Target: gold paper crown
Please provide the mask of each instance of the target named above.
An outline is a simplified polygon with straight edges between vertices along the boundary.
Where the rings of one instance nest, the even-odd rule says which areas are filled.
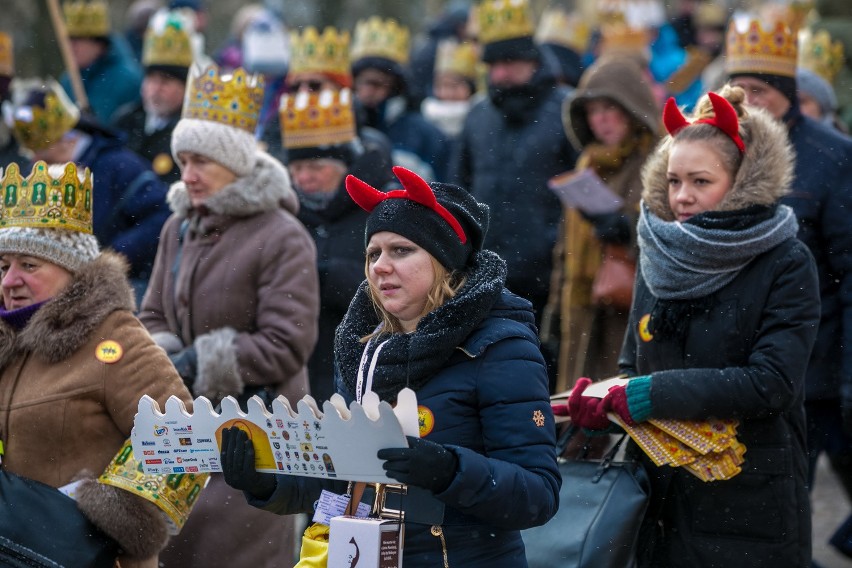
[[[355,62],[366,57],[379,57],[391,60],[401,65],[406,65],[409,60],[409,38],[410,34],[408,28],[400,25],[393,19],[384,20],[376,15],[368,19],[357,22],[354,33],[351,50],[351,61]]]
[[[617,21],[609,21],[600,25],[601,38],[600,47],[600,54],[616,52],[628,52],[643,53],[648,50],[651,38],[647,29],[628,26],[626,23]]]
[[[479,30],[478,40],[483,44],[522,37],[532,37],[534,33],[534,27],[528,0],[487,0],[478,6]]]
[[[744,32],[738,31],[737,21],[733,20],[729,23],[726,41],[726,70],[729,75],[740,73],[759,73],[791,77],[795,77],[797,61],[797,38],[795,33],[781,22],[776,23],[773,30],[764,31],[759,21],[752,18]]]
[[[0,208],[0,227],[6,228],[11,227],[46,228],[71,230],[92,235],[92,176],[89,169],[85,168],[81,179],[75,164],[70,162],[65,165],[63,174],[56,178],[50,175],[47,164],[43,161],[38,161],[34,165],[29,177],[23,178],[16,163],[10,163],[6,168],[0,184],[3,192]]]
[[[152,26],[148,27],[145,34],[142,56],[142,64],[146,67],[154,65],[184,67],[189,68],[194,60],[194,55],[191,37],[184,24],[177,14],[168,16],[161,29],[156,29]]]
[[[14,55],[12,37],[5,33],[0,32],[0,76],[10,77],[14,77]]]
[[[294,95],[284,94],[280,100],[279,115],[284,145],[287,149],[304,148],[313,148],[346,144],[355,139],[356,133],[351,90],[343,89],[338,92],[327,90],[317,93],[300,92]]]
[[[255,134],[263,101],[264,89],[264,81],[262,75],[250,75],[242,68],[237,68],[230,74],[221,75],[218,66],[211,64],[203,70],[197,65],[193,65],[190,69],[188,85],[182,117],[217,122]]]
[[[472,42],[466,42],[460,43],[451,39],[440,41],[436,51],[435,74],[442,73],[455,73],[475,82],[478,78],[479,64],[479,55],[477,47]]]
[[[541,17],[535,35],[536,42],[542,44],[552,44],[561,45],[581,54],[586,52],[590,35],[590,29],[587,23],[577,15],[568,13],[560,8],[552,8],[545,11]]]
[[[810,70],[824,78],[829,84],[833,85],[836,78],[844,64],[844,51],[842,41],[833,41],[827,30],[821,30],[814,34],[811,30],[804,29],[799,32],[799,43],[798,66]]]
[[[350,35],[348,31],[338,32],[334,27],[326,27],[320,35],[315,27],[309,26],[300,34],[296,32],[291,34],[291,55],[289,73],[293,74],[304,73],[323,73],[338,76],[348,76],[350,72]]]
[[[110,23],[108,13],[107,3],[103,0],[83,1],[75,1],[63,3],[63,8],[67,30],[69,37],[107,37],[110,33]]]
[[[49,79],[43,86],[38,79],[20,82],[16,90],[20,91],[16,96],[24,98],[40,91],[44,93],[43,103],[37,105],[19,104],[12,110],[12,123],[14,135],[22,146],[32,151],[37,151],[50,147],[58,141],[68,132],[75,127],[79,119],[79,111],[56,81]]]
[[[184,525],[201,491],[209,482],[209,473],[146,474],[143,470],[141,462],[134,457],[131,441],[128,439],[99,478],[99,482],[126,490],[153,503],[165,514],[170,534],[176,535]]]

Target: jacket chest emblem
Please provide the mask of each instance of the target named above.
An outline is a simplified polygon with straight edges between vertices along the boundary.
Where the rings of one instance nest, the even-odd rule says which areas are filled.
[[[650,314],[646,314],[639,320],[638,327],[638,333],[640,338],[645,342],[650,342],[653,338],[653,334],[650,333],[649,328],[650,318]]]
[[[433,431],[435,422],[433,412],[427,407],[419,404],[418,409],[418,420],[419,432],[421,439]]]
[[[105,340],[98,344],[95,355],[97,360],[103,363],[110,364],[118,362],[123,357],[123,348],[118,342],[111,340]]]

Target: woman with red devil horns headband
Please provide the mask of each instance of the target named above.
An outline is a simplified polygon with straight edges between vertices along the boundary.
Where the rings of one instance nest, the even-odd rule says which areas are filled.
[[[349,401],[358,400],[370,389],[392,404],[405,386],[416,391],[421,412],[420,438],[409,437],[409,447],[379,450],[388,476],[408,485],[403,563],[406,567],[479,566],[514,568],[527,566],[519,530],[544,523],[556,513],[559,475],[553,449],[555,437],[545,364],[539,349],[531,303],[505,289],[506,264],[498,255],[481,247],[488,227],[488,209],[459,186],[427,182],[401,166],[393,169],[403,188],[384,193],[349,175],[346,190],[369,215],[365,229],[365,278],[336,334],[337,391]],[[346,484],[254,472],[252,445],[241,431],[226,430],[223,436],[222,466],[227,482],[247,492],[250,504],[282,514],[311,511],[323,488],[343,493]]]
[[[813,257],[796,237],[798,225],[792,209],[777,202],[789,190],[793,158],[783,126],[761,109],[743,107],[743,90],[727,87],[719,95],[712,93],[700,100],[694,117],[688,121],[670,99],[662,117],[669,133],[643,168],[643,203],[638,225],[640,260],[630,321],[620,359],[620,370],[632,377],[625,387],[614,387],[603,400],[582,395],[586,384],[578,384],[567,405],[573,421],[586,428],[603,431],[612,426],[606,415],[613,412],[629,425],[655,418],[698,421],[721,419],[737,421],[737,439],[746,447],[739,473],[723,481],[704,482],[683,467],[657,466],[635,446],[630,449],[642,460],[652,479],[651,502],[639,541],[639,566],[701,566],[798,567],[810,565],[811,530],[806,477],[807,465],[803,395],[805,370],[814,341],[820,312],[818,284]]]

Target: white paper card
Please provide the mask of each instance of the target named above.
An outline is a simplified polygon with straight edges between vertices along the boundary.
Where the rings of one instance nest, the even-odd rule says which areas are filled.
[[[548,187],[557,194],[564,206],[576,208],[589,215],[597,215],[617,212],[623,206],[623,200],[608,187],[592,169],[588,168],[580,171],[571,171],[555,176],[548,181]]]

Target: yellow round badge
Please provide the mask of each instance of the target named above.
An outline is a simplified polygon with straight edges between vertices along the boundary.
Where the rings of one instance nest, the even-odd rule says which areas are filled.
[[[173,161],[171,156],[166,153],[157,154],[152,161],[152,168],[155,173],[162,176],[170,172],[173,166]]]
[[[123,355],[123,349],[120,344],[112,340],[105,340],[97,346],[95,355],[98,360],[104,363],[111,364],[119,361]]]
[[[427,436],[434,429],[434,416],[431,410],[423,405],[418,405],[418,415],[419,433],[421,438]]]
[[[638,324],[638,332],[641,339],[645,342],[649,342],[653,339],[653,335],[649,332],[648,325],[650,321],[650,314],[645,314],[640,320]]]

